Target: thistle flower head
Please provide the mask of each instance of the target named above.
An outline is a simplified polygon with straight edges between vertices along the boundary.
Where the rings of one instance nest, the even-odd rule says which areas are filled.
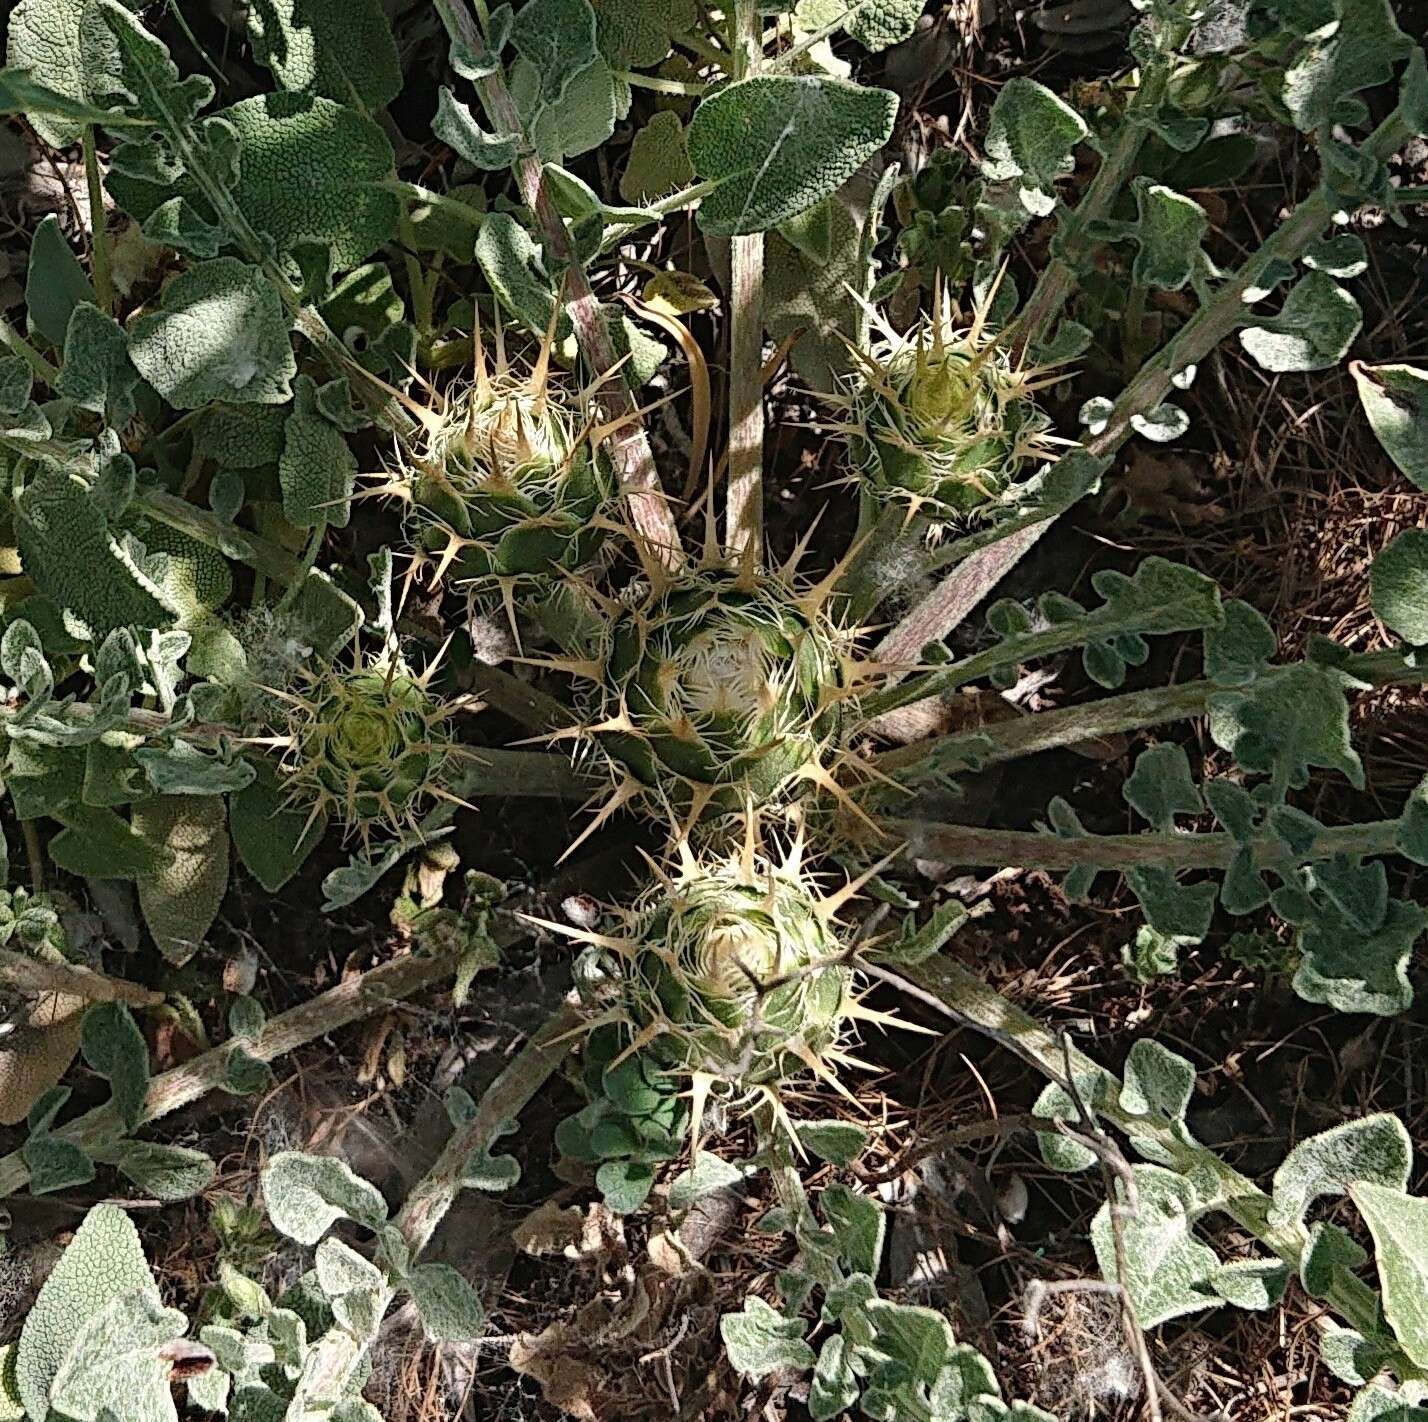
[[[366,839],[374,828],[397,830],[412,824],[425,800],[442,794],[442,782],[454,753],[449,719],[455,708],[430,694],[425,677],[417,678],[396,659],[353,668],[327,665],[305,674],[293,691],[279,694],[286,711],[285,734],[272,740],[283,748],[289,798],[293,804],[308,807],[315,816],[325,812]]]
[[[934,520],[955,517],[996,499],[1027,466],[1052,456],[1056,443],[1047,433],[1051,422],[1034,401],[1045,372],[1019,364],[985,332],[985,312],[961,329],[947,300],[939,298],[932,313],[903,335],[879,320],[879,336],[868,351],[857,353],[859,367],[846,393],[838,397],[856,478],[879,499],[902,499]]]
[[[581,568],[593,559],[606,532],[600,515],[613,493],[608,467],[591,448],[577,402],[551,378],[546,347],[530,366],[508,360],[500,346],[494,370],[488,368],[478,343],[476,377],[439,395],[437,408],[427,416],[425,442],[383,488],[409,503],[411,537],[418,555],[434,564],[438,580],[448,574],[479,587],[503,580],[527,581]]]
[[[706,568],[687,574],[613,616],[599,668],[600,729],[607,749],[647,786],[671,800],[693,798],[705,802],[715,796],[731,805],[769,801],[816,768],[823,747],[839,741],[855,673],[846,651],[847,641],[816,600],[801,596],[781,578]]]

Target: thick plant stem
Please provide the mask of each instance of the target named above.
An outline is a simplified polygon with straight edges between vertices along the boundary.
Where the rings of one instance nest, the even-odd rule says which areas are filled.
[[[756,567],[762,559],[763,492],[762,475],[764,426],[762,357],[764,256],[764,234],[753,233],[730,238],[729,435],[725,551]],[[732,44],[735,81],[757,73],[762,57],[762,36],[757,0],[734,0]]]
[[[487,1089],[470,1120],[455,1130],[434,1164],[408,1196],[395,1220],[414,1256],[424,1248],[463,1187],[467,1166],[473,1155],[489,1149],[504,1126],[513,1121],[560,1064],[572,1045],[583,1016],[577,1006],[567,1001],[545,1023]]]
[[[584,360],[597,380],[614,429],[608,439],[609,452],[629,508],[631,521],[649,557],[667,569],[678,569],[684,558],[674,518],[663,491],[641,415],[623,376],[602,311],[545,182],[542,162],[531,146],[502,71],[497,70],[474,83],[487,117],[497,133],[518,135],[523,149],[513,166],[518,188],[541,233],[547,269],[563,273],[567,309]],[[437,0],[437,8],[452,40],[481,53],[483,38],[462,0]]]
[[[1271,1197],[1208,1149],[1189,1140],[1156,1117],[1135,1115],[1119,1106],[1120,1080],[1076,1048],[1067,1046],[1047,1028],[984,983],[979,977],[940,954],[918,965],[901,968],[898,974],[875,968],[872,973],[895,984],[911,982],[914,996],[939,1008],[945,1015],[1005,1046],[1051,1080],[1064,1085],[1067,1060],[1078,1081],[1099,1076],[1107,1080],[1106,1104],[1097,1104],[1096,1114],[1130,1138],[1153,1143],[1182,1175],[1195,1171],[1201,1197],[1214,1196],[1227,1214],[1297,1273],[1308,1236],[1302,1224],[1278,1224],[1270,1218]],[[1381,1301],[1375,1291],[1345,1271],[1338,1271],[1326,1301],[1349,1325],[1367,1336],[1381,1335]],[[1393,1360],[1400,1377],[1417,1378],[1424,1374],[1405,1357]]]
[[[942,771],[978,769],[1051,749],[1203,715],[1212,695],[1232,690],[1205,679],[1170,686],[1153,687],[1092,702],[986,724],[973,730],[930,738],[884,752],[875,759],[877,769],[890,776],[913,768],[927,760],[936,758]],[[1347,658],[1343,669],[1356,678],[1378,686],[1420,683],[1428,679],[1428,667],[1410,665],[1399,652],[1388,651]]]
[[[106,314],[113,314],[115,297],[112,279],[111,245],[104,202],[104,195],[95,142],[95,131],[93,125],[86,125],[81,139],[90,213],[91,254],[91,273],[98,306]]]
[[[1133,433],[1132,419],[1161,403],[1173,391],[1172,377],[1203,360],[1246,319],[1245,293],[1257,284],[1271,264],[1296,261],[1332,220],[1341,203],[1322,186],[1296,209],[1225,284],[1221,285],[1169,343],[1150,359],[1116,402],[1103,431],[1080,446],[1095,456],[1110,457]],[[1056,508],[1043,519],[1018,525],[1007,538],[998,539],[996,530],[951,543],[927,564],[927,571],[963,563],[958,579],[945,579],[903,617],[887,639],[898,645],[917,639],[917,647],[946,638],[1065,510]],[[1363,143],[1362,152],[1380,161],[1390,157],[1411,135],[1408,125],[1396,109]],[[905,622],[914,629],[905,638],[900,631]]]
[[[62,993],[94,1002],[115,1001],[137,1006],[155,1006],[164,1000],[163,994],[122,979],[111,977],[78,964],[46,961],[0,947],[0,987],[26,993]]]
[[[268,1063],[327,1034],[385,1009],[454,973],[455,957],[408,955],[376,967],[270,1020],[256,1040],[244,1044],[249,1054]],[[140,1123],[148,1123],[171,1113],[221,1087],[226,1080],[231,1043],[224,1043],[152,1079],[141,1109]],[[118,1109],[111,1100],[58,1128],[55,1134],[92,1154],[129,1133]],[[20,1190],[29,1179],[29,1169],[18,1150],[0,1159],[0,1198]]]
[[[1068,870],[1088,865],[1112,871],[1141,867],[1162,867],[1173,870],[1228,869],[1240,846],[1231,834],[1221,832],[1197,834],[1151,833],[1062,837],[1052,834],[940,824],[916,820],[889,819],[882,824],[889,834],[905,839],[910,851],[920,858],[966,867],[1012,867]],[[1255,867],[1278,867],[1322,861],[1340,855],[1375,855],[1394,851],[1400,824],[1396,818],[1322,830],[1305,852],[1290,855],[1281,840],[1272,835],[1259,836],[1249,843]]]

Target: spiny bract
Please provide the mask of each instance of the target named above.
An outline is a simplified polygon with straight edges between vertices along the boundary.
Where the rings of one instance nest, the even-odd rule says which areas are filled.
[[[402,476],[385,487],[411,502],[412,539],[419,555],[434,562],[438,581],[449,573],[478,586],[532,580],[589,566],[610,526],[601,515],[614,492],[608,466],[591,447],[588,433],[566,395],[550,382],[547,354],[543,352],[529,370],[518,369],[500,350],[494,372],[488,372],[478,347],[476,378],[469,384],[443,395],[439,414],[427,420],[427,440]]]
[[[849,640],[829,618],[817,594],[801,595],[781,577],[707,568],[687,575],[616,612],[607,633],[600,673],[598,730],[607,749],[647,787],[700,808],[711,801],[728,808],[768,803],[799,780],[823,781],[820,757],[826,747],[839,745],[858,671],[846,652]]]
[[[1027,465],[1051,457],[1057,442],[1046,433],[1051,423],[1035,402],[1034,393],[1048,382],[1044,371],[1019,364],[985,330],[985,313],[979,313],[967,328],[958,328],[950,303],[939,299],[932,314],[901,335],[873,311],[880,336],[869,351],[855,351],[858,367],[847,393],[836,398],[846,416],[843,425],[856,478],[879,499],[905,499],[913,511],[935,520],[969,512],[999,496]]]
[[[412,823],[423,800],[444,794],[441,782],[455,752],[449,721],[455,708],[430,694],[426,677],[416,678],[398,661],[353,668],[328,665],[307,676],[296,691],[277,694],[287,709],[286,734],[269,742],[284,748],[289,800],[318,814],[326,812],[365,838],[376,827],[397,830]]]

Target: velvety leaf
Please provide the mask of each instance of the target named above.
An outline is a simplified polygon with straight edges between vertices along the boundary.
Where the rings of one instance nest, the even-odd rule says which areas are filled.
[[[855,1161],[869,1142],[869,1132],[854,1122],[831,1119],[808,1122],[799,1122],[796,1127],[800,1143],[817,1157],[836,1165],[848,1165]]]
[[[226,806],[219,796],[172,795],[152,798],[136,806],[132,815],[135,832],[164,854],[166,861],[156,873],[139,879],[139,901],[148,928],[165,959],[178,966],[184,963],[197,951],[216,918],[228,886],[230,843],[226,828]]]
[[[77,108],[74,113],[57,112],[48,102],[41,107],[26,104],[25,111],[40,137],[53,148],[62,149],[78,141],[88,108],[79,40],[82,0],[19,0],[9,15],[5,64],[13,69],[26,71],[29,79]]]
[[[277,466],[285,519],[297,528],[313,528],[324,522],[336,528],[346,527],[350,517],[350,501],[355,487],[357,461],[341,432],[320,413],[317,407],[317,389],[310,376],[298,376],[294,403],[284,425],[284,449]]]
[[[865,1195],[856,1194],[844,1186],[835,1185],[825,1188],[819,1197],[819,1208],[836,1239],[839,1254],[850,1272],[876,1276],[882,1252],[886,1228],[886,1219],[879,1202]]]
[[[1125,1283],[1139,1324],[1146,1330],[1173,1318],[1203,1310],[1217,1302],[1209,1282],[1221,1266],[1215,1251],[1192,1236],[1190,1225],[1196,1203],[1192,1187],[1180,1174],[1152,1165],[1133,1166],[1139,1203],[1135,1216],[1121,1217],[1126,1267]],[[1103,1205],[1092,1222],[1091,1237],[1101,1275],[1112,1283],[1118,1279],[1115,1246],[1108,1205]]]
[[[1183,747],[1169,742],[1147,748],[1138,756],[1131,774],[1124,783],[1122,792],[1128,804],[1158,831],[1168,831],[1174,828],[1175,816],[1179,814],[1198,814],[1203,808],[1200,793],[1191,774],[1188,758]]]
[[[1228,599],[1224,604],[1224,621],[1221,626],[1208,628],[1205,633],[1205,675],[1219,686],[1230,687],[1241,686],[1253,680],[1265,667],[1277,649],[1278,643],[1274,631],[1262,615],[1250,605],[1238,599]]]
[[[1408,529],[1400,533],[1374,560],[1369,574],[1374,611],[1390,629],[1412,645],[1428,644],[1428,530]]]
[[[164,1307],[150,1284],[111,1297],[103,1306],[88,1316],[76,1331],[54,1377],[50,1395],[53,1411],[75,1422],[107,1422],[108,1417],[122,1417],[127,1422],[176,1422],[177,1413],[169,1385],[172,1366],[163,1349],[186,1332],[187,1320],[182,1312]]]
[[[1428,1367],[1428,1200],[1408,1195],[1402,1190],[1362,1179],[1351,1185],[1349,1192],[1368,1225],[1375,1243],[1375,1260],[1379,1276],[1385,1314],[1404,1352],[1420,1367]]]
[[[416,1306],[428,1341],[435,1343],[446,1341],[469,1342],[481,1336],[485,1326],[485,1311],[478,1293],[468,1281],[451,1266],[439,1263],[417,1265],[403,1280]]]
[[[1428,912],[1417,904],[1396,900],[1390,902],[1383,926],[1367,934],[1330,906],[1302,929],[1297,943],[1302,956],[1293,980],[1294,991],[1305,1001],[1330,1004],[1339,1011],[1392,1015],[1408,1009],[1414,995],[1408,973],[1414,945],[1428,923]]]
[[[49,852],[56,865],[71,873],[86,877],[135,879],[164,872],[166,864],[163,846],[154,842],[141,826],[137,828],[110,809],[74,804],[54,814],[65,828],[50,841]]]
[[[692,31],[699,22],[699,12],[694,0],[593,0],[597,26],[596,38],[600,51],[613,68],[622,70],[654,68],[670,55],[674,37]]]
[[[258,762],[256,778],[245,788],[232,796],[229,803],[230,832],[244,866],[267,892],[276,893],[293,877],[321,840],[328,820],[324,812],[312,817],[302,808],[285,808],[286,799],[277,774],[269,760]]]
[[[1185,1112],[1193,1095],[1195,1072],[1190,1062],[1152,1039],[1139,1039],[1132,1045],[1124,1071],[1124,1082],[1120,1094],[1120,1105],[1123,1110],[1139,1116],[1157,1116],[1169,1123],[1183,1123]]]
[[[879,1298],[871,1298],[865,1306],[865,1313],[876,1334],[877,1347],[902,1365],[915,1380],[929,1386],[933,1384],[955,1349],[955,1340],[949,1320],[939,1311],[926,1307],[901,1304]]]
[[[1347,117],[1344,105],[1351,96],[1389,81],[1398,62],[1410,52],[1414,44],[1398,27],[1389,0],[1335,0],[1338,23],[1312,32],[1303,50],[1285,72],[1282,98],[1296,126],[1306,133]]]
[[[620,179],[620,195],[627,202],[638,205],[651,202],[669,195],[693,182],[695,174],[688,155],[684,127],[677,113],[664,109],[652,115],[646,124],[635,133],[625,170]]]
[[[438,89],[438,108],[431,125],[435,136],[452,148],[459,156],[482,171],[497,171],[508,168],[516,159],[517,136],[490,134],[484,130],[468,106],[455,99],[445,86]]]
[[[758,1296],[749,1296],[741,1312],[724,1314],[720,1320],[720,1331],[730,1363],[740,1374],[755,1381],[780,1368],[805,1370],[814,1365],[816,1356],[803,1337],[805,1325],[800,1319],[784,1317]]]
[[[1321,370],[1339,364],[1362,325],[1362,312],[1352,295],[1323,271],[1311,271],[1292,288],[1277,316],[1241,330],[1238,338],[1262,369],[1274,373]]]
[[[76,305],[69,321],[64,342],[63,364],[56,390],[82,408],[104,416],[110,424],[119,427],[127,423],[135,411],[135,393],[140,377],[129,358],[127,337],[117,321],[88,302]]]
[[[738,81],[705,98],[692,117],[687,134],[688,156],[698,177],[721,183],[701,204],[697,219],[703,231],[715,237],[763,231],[796,215],[837,190],[889,138],[899,102],[893,93],[828,78],[764,75]]]
[[[712,1152],[699,1151],[691,1168],[681,1173],[670,1185],[668,1196],[669,1207],[673,1210],[683,1210],[701,1196],[741,1183],[745,1173],[736,1163],[728,1162]]]
[[[1341,1196],[1357,1181],[1365,1180],[1395,1190],[1406,1189],[1414,1151],[1408,1133],[1395,1116],[1384,1113],[1345,1123],[1300,1142],[1277,1168],[1273,1182],[1273,1220],[1286,1225],[1302,1221],[1310,1206],[1324,1196]]]
[[[527,232],[508,213],[493,212],[483,221],[475,246],[475,256],[487,280],[504,307],[532,334],[542,336],[549,327],[556,300],[551,281],[540,268],[540,249]],[[557,325],[557,339],[563,339],[569,330],[568,317],[562,316]]]
[[[1289,1278],[1289,1266],[1279,1259],[1246,1259],[1221,1265],[1210,1277],[1209,1284],[1215,1294],[1236,1307],[1248,1310],[1263,1311],[1277,1305],[1282,1298]]]
[[[96,1176],[93,1160],[77,1145],[60,1137],[48,1135],[32,1135],[22,1148],[20,1154],[29,1173],[29,1193],[36,1196],[72,1189],[89,1183]]]
[[[144,1104],[150,1077],[147,1044],[128,1005],[116,1002],[101,1002],[94,1005],[85,1015],[81,1042],[84,1058],[89,1067],[109,1081],[114,1103],[129,1130],[133,1131],[144,1118]]]
[[[1048,89],[1030,79],[1016,77],[1003,84],[992,107],[987,130],[983,171],[994,181],[1018,180],[1021,203],[1035,216],[1050,214],[1056,203],[1055,182],[1072,171],[1074,147],[1087,136],[1088,128],[1078,113]]]
[[[163,202],[142,220],[142,233],[148,241],[173,248],[200,259],[216,258],[228,239],[224,228],[207,221],[187,196],[178,195]]]
[[[50,215],[41,220],[31,241],[25,292],[26,306],[31,324],[48,343],[58,349],[63,349],[69,323],[75,309],[82,304],[94,304],[96,300],[92,285],[70,247],[56,216]]]
[[[309,92],[343,103],[376,110],[390,103],[401,92],[402,76],[397,48],[380,0],[257,0],[248,8],[248,24],[255,57],[272,71],[279,88]]]
[[[1181,290],[1190,279],[1208,222],[1204,209],[1196,202],[1166,186],[1141,178],[1133,184],[1139,215],[1134,231],[1139,248],[1132,270],[1133,279],[1140,284],[1170,290]]]
[[[614,1214],[631,1214],[640,1207],[648,1196],[654,1181],[654,1170],[643,1162],[626,1159],[606,1160],[596,1172],[596,1183],[607,1205]]]
[[[1395,846],[1399,852],[1416,864],[1428,866],[1428,775],[1414,789],[1405,804],[1395,839]]]
[[[189,742],[175,741],[171,745],[142,747],[134,752],[134,758],[143,767],[150,786],[159,795],[182,796],[210,796],[240,791],[252,782],[255,772],[251,762],[238,758],[226,762],[216,755],[205,753]]]
[[[287,319],[276,290],[258,268],[224,257],[192,266],[165,286],[159,308],[133,322],[129,328],[130,356],[140,373],[169,403],[180,409],[196,409],[213,402],[272,404],[288,401],[296,364],[288,334]]]
[[[1401,471],[1421,490],[1428,492],[1428,372],[1406,365],[1367,366],[1354,361],[1350,366],[1364,411],[1381,445]]]
[[[333,1157],[286,1151],[272,1157],[262,1175],[264,1198],[273,1227],[299,1243],[314,1246],[337,1219],[351,1219],[375,1231],[387,1220],[387,1205],[376,1188],[353,1172],[345,1163]]]
[[[809,1391],[808,1408],[815,1422],[827,1422],[851,1407],[858,1397],[859,1385],[850,1360],[847,1342],[841,1333],[832,1333],[825,1338],[818,1355]]]
[[[96,1151],[95,1158],[102,1163],[115,1167],[145,1194],[166,1202],[180,1201],[200,1194],[212,1184],[216,1176],[216,1167],[212,1158],[202,1151],[185,1147],[138,1140],[121,1140]]]
[[[52,1385],[78,1330],[116,1298],[139,1291],[157,1301],[157,1290],[134,1226],[127,1215],[115,1205],[101,1204],[90,1210],[45,1283],[25,1321],[16,1358],[16,1381],[30,1418],[44,1418],[48,1415]]]
[[[1368,1261],[1368,1253],[1344,1229],[1327,1221],[1319,1220],[1310,1225],[1308,1241],[1302,1252],[1300,1262],[1300,1280],[1307,1293],[1316,1298],[1326,1298],[1334,1287],[1341,1271],[1352,1273]]]

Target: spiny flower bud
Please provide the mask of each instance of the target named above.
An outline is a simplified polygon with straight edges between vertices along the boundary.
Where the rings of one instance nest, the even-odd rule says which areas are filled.
[[[848,393],[837,398],[847,416],[841,427],[848,437],[850,458],[858,479],[879,499],[903,499],[924,516],[938,521],[969,512],[999,497],[1021,471],[1053,454],[1056,442],[1046,434],[1051,422],[1034,401],[1044,372],[1022,366],[985,334],[980,315],[967,330],[956,328],[949,306],[939,301],[937,313],[902,336],[880,321],[881,337],[869,352],[858,352],[860,368]]]
[[[308,676],[299,691],[280,694],[287,708],[286,735],[273,742],[284,747],[290,801],[336,818],[343,826],[366,837],[373,828],[399,829],[413,823],[423,800],[442,793],[443,778],[454,752],[449,720],[454,708],[433,698],[425,683],[396,662],[351,669],[329,665]]]

